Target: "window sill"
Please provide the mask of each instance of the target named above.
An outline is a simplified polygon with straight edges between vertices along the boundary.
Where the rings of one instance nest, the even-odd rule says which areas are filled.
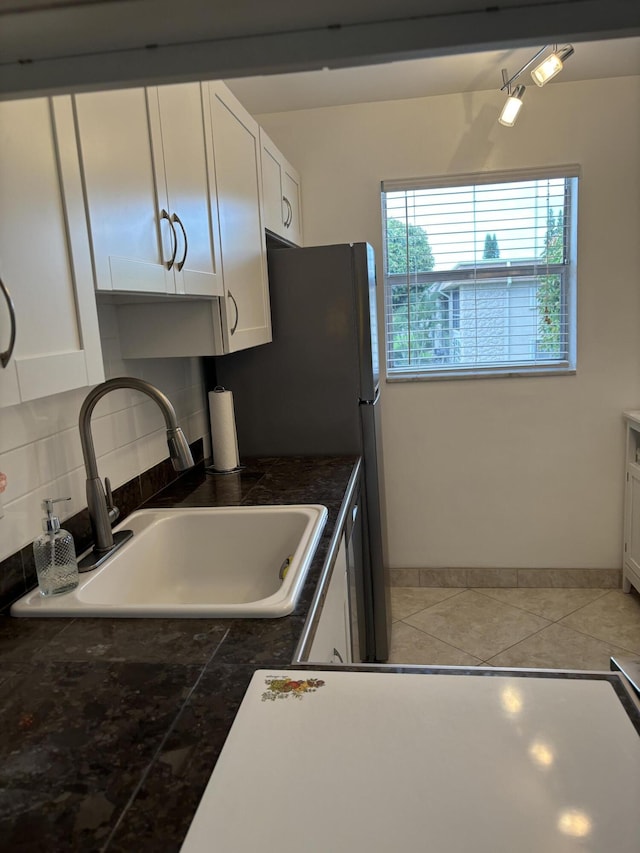
[[[455,371],[414,372],[408,371],[406,373],[386,375],[386,383],[434,381],[490,379],[503,378],[524,378],[535,377],[577,375],[576,367],[565,367],[555,366],[547,368],[543,367],[531,368],[497,368],[482,370],[475,369]]]

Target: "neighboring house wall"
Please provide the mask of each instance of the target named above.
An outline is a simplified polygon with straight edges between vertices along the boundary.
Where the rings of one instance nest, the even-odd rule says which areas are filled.
[[[516,127],[504,129],[496,121],[504,100],[496,68],[496,91],[262,115],[259,122],[302,173],[305,243],[314,244],[366,240],[374,244],[379,266],[382,258],[380,180],[578,163],[582,169],[579,206],[578,305],[578,369],[576,375],[384,384],[382,388],[384,462],[390,565],[394,567],[448,566],[613,568],[621,565],[624,435],[622,409],[640,406],[640,158],[640,77],[568,83],[554,81],[542,90],[531,87]]]
[[[510,284],[480,283],[474,285],[460,284],[460,295],[459,362],[463,364],[495,363],[501,361],[529,361],[534,357],[537,334],[537,315],[531,281],[519,281]]]

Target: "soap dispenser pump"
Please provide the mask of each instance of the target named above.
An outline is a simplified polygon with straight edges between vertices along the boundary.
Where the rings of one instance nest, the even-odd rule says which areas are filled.
[[[57,595],[68,592],[78,586],[79,578],[74,541],[72,535],[61,527],[59,518],[54,513],[53,504],[62,501],[71,500],[71,498],[44,499],[41,505],[46,514],[42,522],[44,533],[33,542],[33,552],[40,591],[43,596]]]

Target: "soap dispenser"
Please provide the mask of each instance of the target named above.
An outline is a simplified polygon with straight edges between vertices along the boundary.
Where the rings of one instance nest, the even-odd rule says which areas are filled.
[[[43,596],[49,596],[65,593],[75,588],[78,584],[79,578],[74,541],[72,535],[61,527],[59,518],[54,515],[53,505],[60,501],[72,500],[69,498],[59,498],[57,499],[46,499],[40,504],[47,515],[42,522],[44,533],[33,542],[33,549],[36,569],[40,591]]]

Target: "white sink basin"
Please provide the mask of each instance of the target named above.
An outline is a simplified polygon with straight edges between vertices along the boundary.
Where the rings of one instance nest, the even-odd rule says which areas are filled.
[[[80,583],[76,589],[63,595],[44,597],[36,589],[19,600],[11,608],[12,616],[193,617],[282,617],[293,611],[327,518],[326,507],[318,505],[289,506],[153,509],[136,511],[116,528],[133,530],[134,536],[97,569],[80,575]],[[282,566],[288,558],[290,562],[281,580]]]

